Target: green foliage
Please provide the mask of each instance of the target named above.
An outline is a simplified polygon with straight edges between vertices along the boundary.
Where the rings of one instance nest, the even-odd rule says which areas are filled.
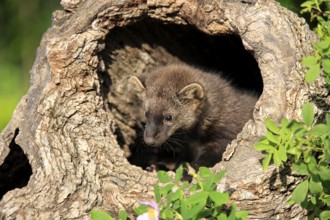
[[[190,184],[186,181],[181,181],[184,171],[182,165],[177,171],[174,178],[170,177],[166,171],[159,171],[157,174],[160,184],[154,184],[154,190],[156,205],[150,206],[146,206],[146,202],[135,210],[136,215],[140,216],[147,214],[151,211],[157,212],[155,219],[183,219],[187,220],[192,219],[216,219],[233,220],[246,219],[247,215],[247,211],[238,211],[235,205],[229,206],[229,194],[226,192],[219,192],[216,190],[217,184],[225,174],[225,171],[214,174],[207,168],[203,167],[200,168],[198,173],[192,172],[193,180]],[[93,210],[92,215],[92,220],[111,219],[109,215],[106,219],[103,212],[97,217]],[[127,218],[127,213],[123,212],[126,214],[121,217],[119,216],[122,220]]]
[[[221,180],[225,173],[224,171],[214,174],[207,168],[203,167],[200,168],[198,173],[193,173],[194,184],[188,184],[188,182],[181,182],[180,180],[183,174],[183,169],[181,166],[176,173],[174,180],[168,176],[166,172],[161,171],[157,174],[163,184],[162,188],[158,185],[155,186],[155,197],[161,209],[160,214],[160,219],[199,219],[203,218],[212,219],[216,219],[220,218],[227,219],[243,219],[247,217],[247,212],[241,211],[237,211],[235,206],[231,207],[227,207],[229,200],[229,195],[226,191],[224,193],[216,191],[216,183]],[[227,213],[223,210],[229,211]]]
[[[97,210],[93,210],[92,209],[91,214],[92,219],[97,220],[113,220],[113,218],[107,213],[103,211]]]
[[[285,118],[281,120],[281,125],[277,126],[272,120],[266,119],[267,134],[255,145],[255,149],[266,153],[266,157],[262,160],[262,166],[265,171],[272,161],[276,166],[281,166],[284,162],[289,162],[293,171],[298,174],[304,177],[304,181],[299,184],[294,190],[288,204],[299,204],[304,208],[308,210],[310,218],[319,217],[322,219],[329,219],[325,216],[329,216],[330,202],[330,115],[326,115],[326,123],[313,126],[314,116],[314,110],[312,104],[308,103],[304,105],[302,110],[303,122],[289,121]]]
[[[303,65],[308,68],[305,77],[306,82],[310,83],[319,77],[320,73],[322,72],[324,76],[326,82],[329,87],[330,85],[330,20],[329,22],[330,14],[330,4],[328,0],[307,0],[301,5],[303,9],[300,11],[303,13],[307,13],[311,15],[311,20],[317,22],[317,27],[316,25],[315,31],[319,37],[319,41],[314,44],[315,51],[313,55],[306,57],[301,61]]]
[[[309,219],[318,218],[322,220],[330,219],[330,134],[330,115],[326,115],[326,122],[323,124],[317,124],[313,126],[314,118],[314,109],[312,104],[307,103],[303,107],[302,112],[303,122],[290,121],[283,117],[279,126],[270,119],[265,120],[267,131],[266,135],[255,145],[256,150],[262,151],[266,153],[265,157],[262,161],[262,167],[265,171],[272,161],[276,166],[280,166],[284,163],[291,165],[292,170],[303,177],[303,181],[293,190],[291,197],[288,202],[290,204],[300,204],[304,209],[308,210]],[[307,0],[302,5],[302,13],[309,13],[312,22],[316,22],[316,26],[315,31],[319,37],[319,41],[314,44],[315,53],[311,56],[305,57],[302,61],[303,66],[308,68],[305,77],[306,82],[311,83],[322,73],[328,86],[330,86],[330,6],[329,0]]]
[[[91,213],[91,218],[94,220],[113,220],[114,218],[106,212],[98,210],[92,210]],[[128,215],[126,211],[121,211],[118,216],[118,219],[121,220],[126,220],[128,217]]]
[[[14,107],[17,103],[22,95],[23,91],[21,91],[21,88],[25,88],[25,87],[22,82],[22,81],[19,77],[19,71],[13,67],[12,66],[4,65],[0,65],[0,110],[1,108],[0,115],[0,131],[4,128],[12,114]]]
[[[40,40],[41,35],[51,23],[51,12],[60,5],[55,1],[49,1],[37,0],[31,1],[9,0],[2,0],[0,3],[0,28],[1,32],[0,45],[0,108],[0,132],[8,122],[17,103],[24,93],[26,92],[28,85],[29,70],[31,69],[32,63],[35,58],[35,52]]]

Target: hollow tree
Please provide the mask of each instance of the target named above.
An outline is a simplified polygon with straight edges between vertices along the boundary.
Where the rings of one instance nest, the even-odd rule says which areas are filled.
[[[129,163],[124,154],[128,147],[134,143],[139,125],[143,119],[140,104],[127,90],[127,77],[134,75],[140,75],[156,66],[171,63],[185,63],[225,73],[237,87],[254,91],[260,96],[251,119],[227,148],[222,160],[213,170],[227,169],[227,175],[219,185],[219,190],[229,190],[233,201],[242,209],[249,210],[249,218],[268,219],[300,219],[304,214],[298,206],[288,206],[285,202],[299,179],[287,170],[272,168],[265,172],[261,170],[260,159],[264,156],[254,150],[253,145],[265,132],[264,119],[268,117],[276,121],[283,117],[299,119],[301,106],[307,100],[314,102],[318,109],[318,115],[322,115],[323,108],[326,104],[326,92],[321,80],[309,85],[304,82],[304,70],[300,64],[301,59],[312,52],[312,42],[316,39],[303,20],[271,0],[244,1],[208,0],[113,0],[97,1],[89,0],[79,1],[61,0],[64,10],[54,12],[52,25],[42,38],[32,70],[30,88],[18,105],[10,122],[1,134],[0,141],[0,216],[4,219],[88,219],[90,211],[94,208],[102,209],[114,214],[123,209],[131,210],[138,201],[152,198],[152,187],[156,180],[155,175]]]

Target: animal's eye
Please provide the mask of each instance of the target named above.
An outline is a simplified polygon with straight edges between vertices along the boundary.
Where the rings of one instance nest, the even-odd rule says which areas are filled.
[[[172,115],[167,114],[167,115],[164,116],[164,120],[167,121],[171,121],[172,119]]]

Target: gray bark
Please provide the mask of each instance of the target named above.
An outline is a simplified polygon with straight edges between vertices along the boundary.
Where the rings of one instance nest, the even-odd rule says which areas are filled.
[[[235,34],[241,38],[245,49],[253,55],[260,69],[263,82],[263,91],[256,105],[253,116],[238,136],[228,147],[223,161],[214,167],[214,172],[224,168],[228,170],[226,177],[218,189],[232,191],[231,199],[242,209],[248,210],[250,219],[300,219],[305,215],[298,206],[287,206],[285,202],[299,179],[286,170],[271,168],[266,172],[262,172],[259,160],[264,156],[254,150],[253,145],[265,132],[264,119],[269,117],[276,121],[283,117],[299,119],[302,104],[308,100],[315,102],[320,116],[323,112],[322,104],[326,103],[326,90],[321,79],[310,85],[304,82],[304,70],[300,63],[301,59],[312,52],[312,42],[316,39],[303,20],[273,1],[261,0],[250,3],[221,0],[164,0],[160,1],[112,0],[97,1],[91,0],[78,1],[62,0],[63,11],[54,12],[52,26],[43,36],[31,74],[30,88],[17,107],[11,120],[0,136],[0,164],[4,163],[11,150],[10,146],[17,146],[24,151],[33,173],[24,187],[8,191],[0,201],[0,218],[7,219],[89,219],[89,212],[93,209],[101,209],[115,214],[122,209],[131,210],[139,201],[153,198],[152,186],[156,181],[155,175],[130,164],[125,157],[123,149],[132,143],[137,134],[135,128],[142,116],[142,112],[132,94],[127,93],[126,78],[132,75],[139,75],[155,66],[175,62],[188,62],[187,55],[197,65],[199,56],[194,58],[193,46],[181,48],[179,43],[171,40],[173,36],[192,33],[198,30],[206,36],[215,36],[223,34]],[[205,53],[209,48],[203,48],[204,42],[199,42],[199,51]]]

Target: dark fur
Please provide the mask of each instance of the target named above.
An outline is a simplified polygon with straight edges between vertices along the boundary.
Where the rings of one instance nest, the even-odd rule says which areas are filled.
[[[205,72],[195,68],[185,65],[167,65],[169,66],[160,67],[135,82],[141,93],[143,98],[147,121],[144,133],[144,141],[149,145],[153,147],[170,146],[176,154],[180,154],[180,151],[189,151],[186,158],[178,157],[181,161],[177,161],[178,165],[184,162],[190,162],[193,167],[196,168],[203,166],[211,167],[220,161],[228,143],[240,132],[246,122],[252,117],[252,113],[257,97],[248,93],[233,88],[228,81],[222,79],[219,75]],[[164,120],[165,115],[171,115],[173,120],[169,121]],[[178,141],[175,137],[180,134],[182,138]]]

